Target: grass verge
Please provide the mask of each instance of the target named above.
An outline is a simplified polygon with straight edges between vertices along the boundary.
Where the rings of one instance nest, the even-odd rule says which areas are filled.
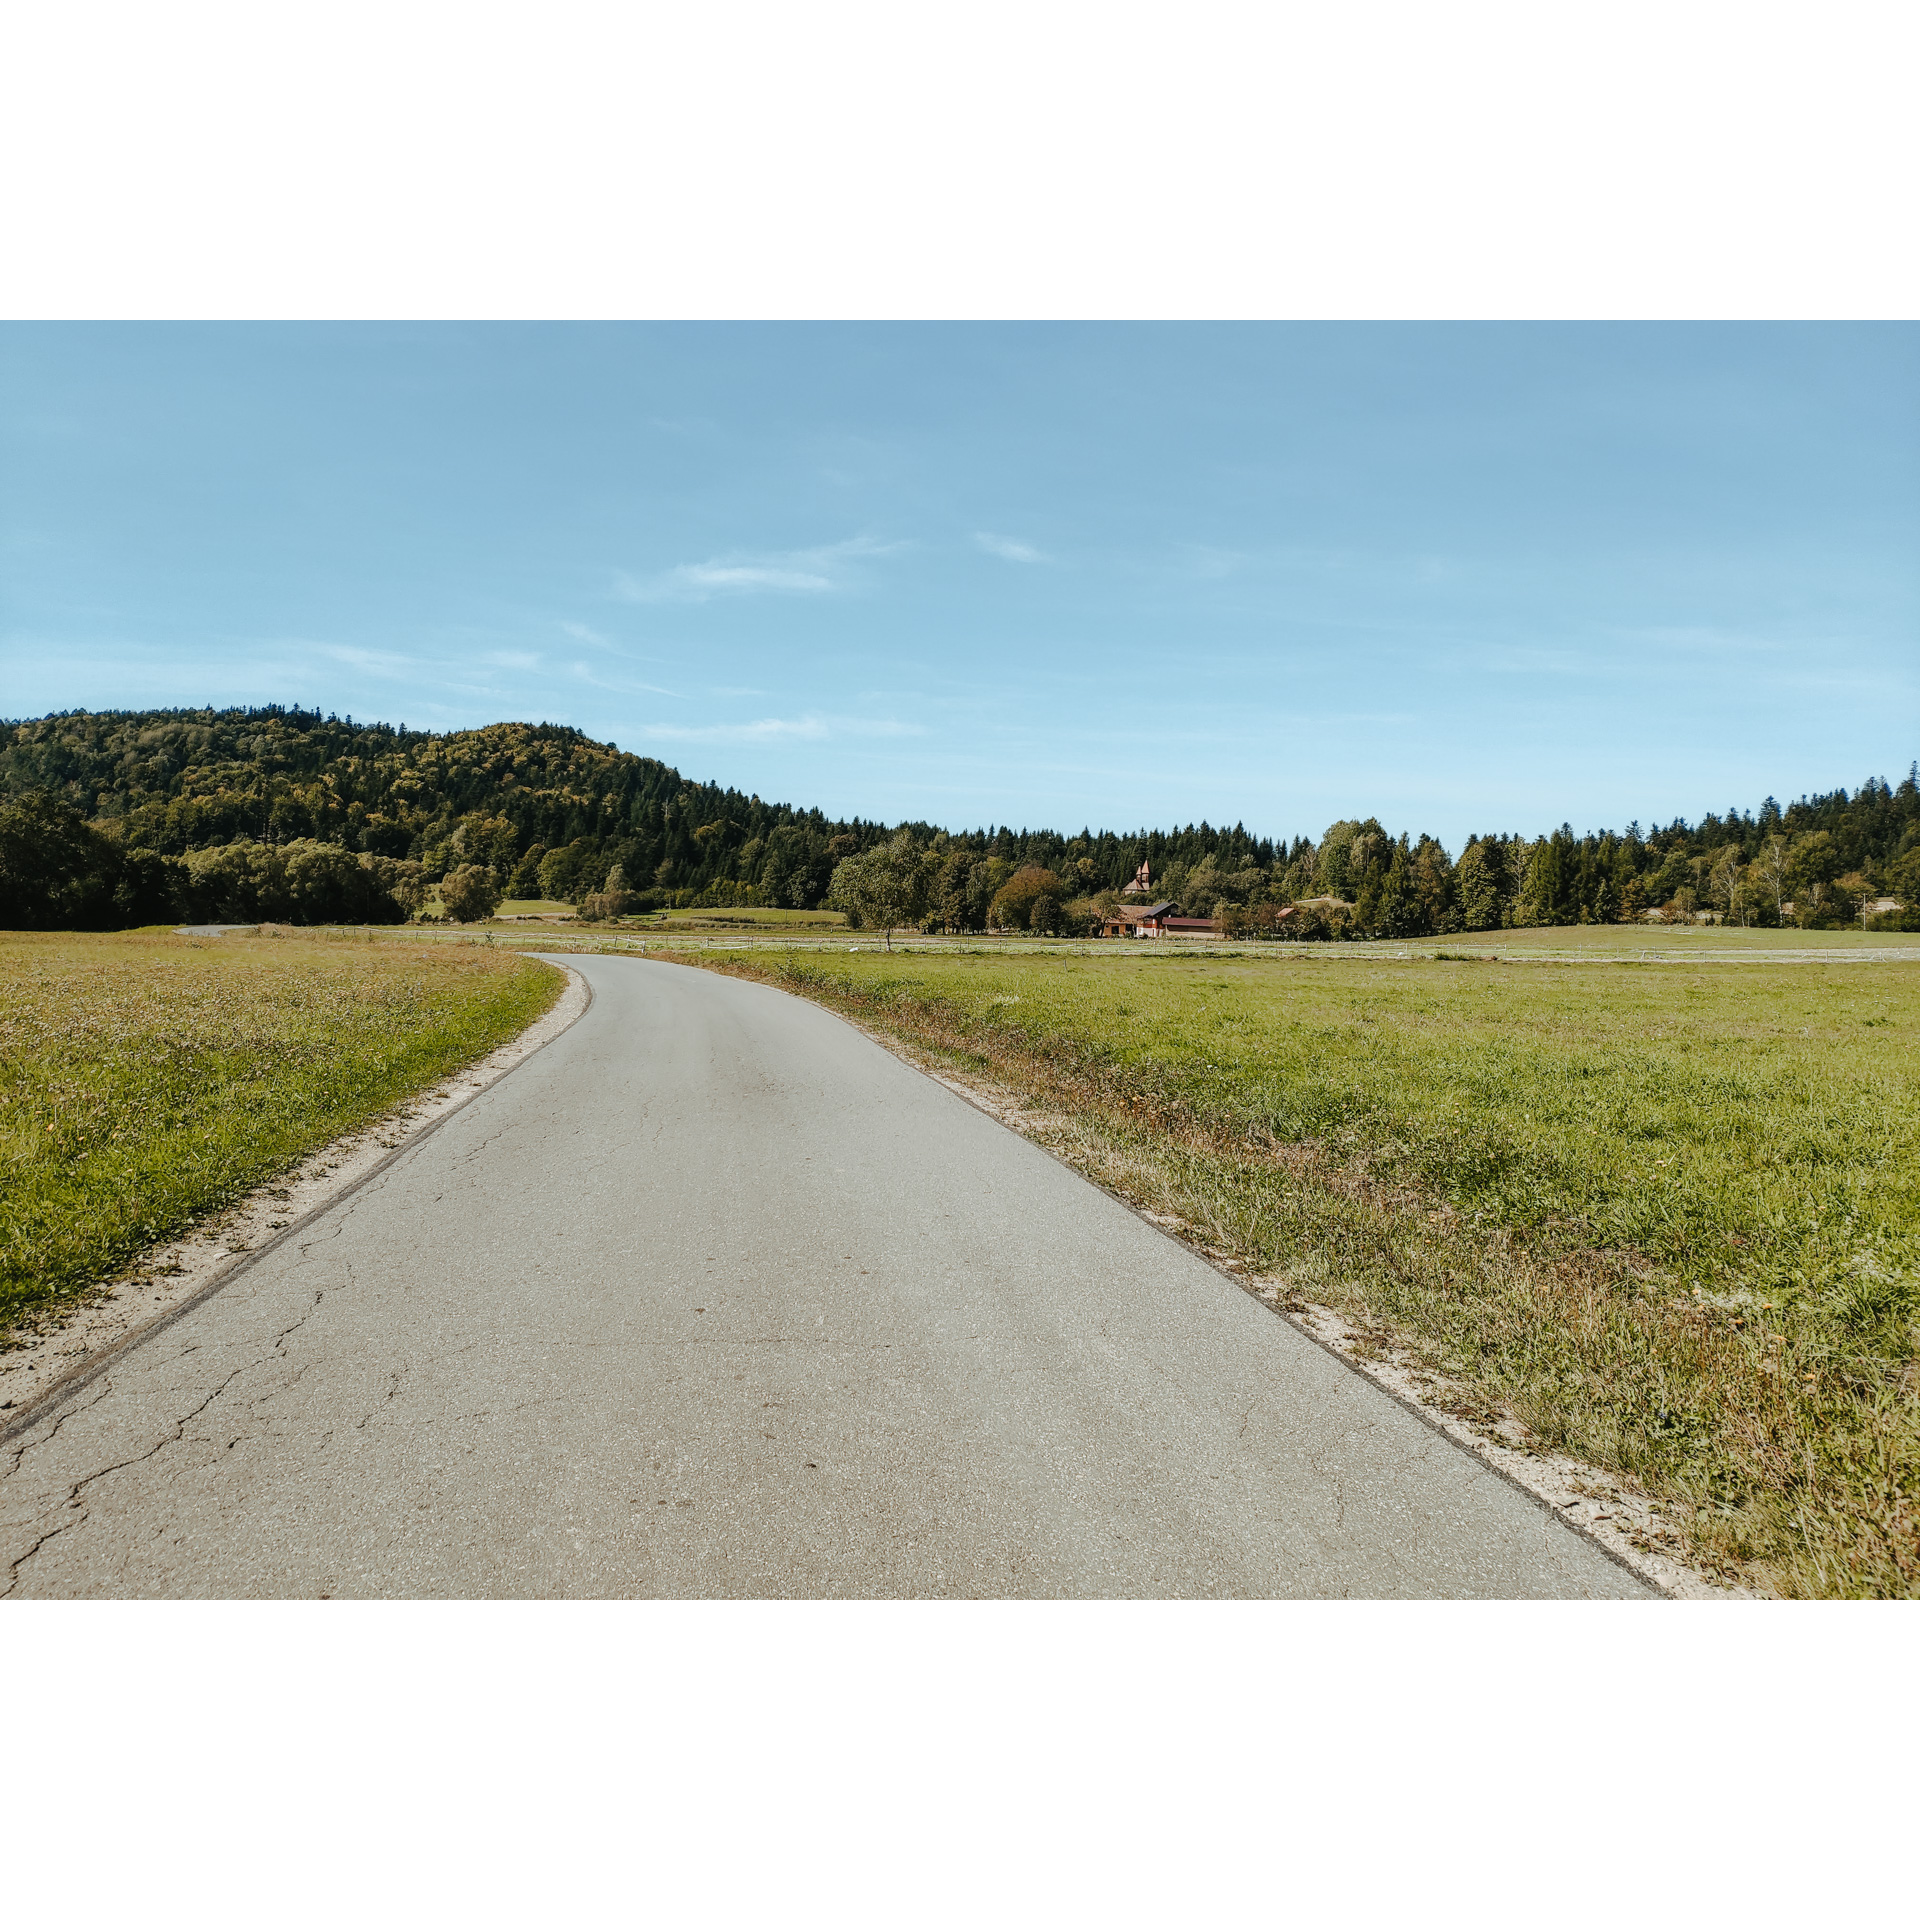
[[[166,935],[0,935],[0,1335],[120,1272],[140,1249],[176,1237],[192,1222],[510,1039],[553,1004],[565,982],[557,970],[512,954],[468,946],[403,944],[344,936],[186,938]]]
[[[1913,1595],[1920,1585],[1920,1053],[1920,967],[1444,966],[1425,958],[1367,967],[1182,956],[766,954],[729,951],[676,956],[795,989],[1074,1121],[1052,1145],[1134,1203],[1189,1223],[1196,1239],[1278,1283],[1288,1305],[1328,1305],[1452,1384],[1456,1415],[1522,1424],[1534,1444],[1626,1476],[1656,1500],[1705,1567],[1788,1596]]]

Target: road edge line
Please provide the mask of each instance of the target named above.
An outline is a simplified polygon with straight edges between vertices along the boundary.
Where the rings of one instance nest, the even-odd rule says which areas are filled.
[[[51,1382],[0,1428],[0,1449],[11,1444],[81,1392],[111,1366],[213,1298],[291,1236],[305,1230],[362,1189],[576,1025],[594,1005],[593,989],[583,973],[552,955],[537,953],[525,956],[553,966],[583,987],[585,998],[573,1016],[464,1099],[436,1115],[402,1141],[386,1150],[369,1166],[286,1225],[283,1233],[232,1258],[193,1290],[147,1322],[125,1333]],[[428,1099],[451,1082],[484,1067],[486,1056],[399,1104]],[[249,1204],[276,1182],[268,1181],[222,1211]],[[307,1157],[308,1163],[321,1157],[351,1135],[345,1133]],[[380,1124],[377,1119],[349,1131],[353,1133]],[[493,1051],[518,1044],[519,1035]]]

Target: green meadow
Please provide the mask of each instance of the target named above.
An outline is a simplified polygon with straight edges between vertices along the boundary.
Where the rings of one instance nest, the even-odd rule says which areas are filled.
[[[1881,962],[1890,957],[1920,958],[1920,936],[1892,931],[1848,929],[1743,928],[1737,925],[1671,926],[1651,923],[1642,925],[1543,926],[1429,937],[1414,941],[1374,943],[1374,952],[1485,952],[1517,958],[1564,954],[1587,959],[1678,958],[1731,961],[1754,957],[1822,955],[1832,959],[1864,958]],[[1348,951],[1368,951],[1364,945]]]
[[[737,928],[773,932],[803,930],[828,931],[845,927],[845,914],[824,909],[722,908],[672,910],[646,917],[646,923],[674,930],[697,930],[715,928]]]
[[[1309,949],[1251,955],[1064,946],[1050,952],[710,953],[704,963],[779,981],[1075,1118],[1086,1169],[1129,1197],[1187,1220],[1198,1240],[1281,1282],[1285,1298],[1333,1305],[1455,1384],[1479,1418],[1519,1418],[1537,1443],[1631,1476],[1663,1503],[1705,1565],[1786,1594],[1906,1594],[1920,1586],[1920,1344],[1920,963],[1732,965],[1441,962],[1435,943],[1365,965]]]
[[[483,946],[375,941],[363,935],[183,937],[170,933],[0,934],[0,1333],[120,1272],[134,1256],[506,1041],[552,1004],[564,983],[557,969]]]

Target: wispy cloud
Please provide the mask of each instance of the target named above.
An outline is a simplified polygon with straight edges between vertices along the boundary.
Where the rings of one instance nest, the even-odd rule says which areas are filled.
[[[817,595],[854,590],[864,583],[856,562],[898,552],[903,543],[885,543],[865,535],[830,545],[768,553],[732,553],[681,565],[642,579],[623,573],[616,576],[616,590],[622,598],[637,602],[701,602],[715,597],[757,594]]]
[[[374,679],[490,699],[527,700],[530,694],[522,675],[534,674],[549,687],[557,682],[575,683],[618,696],[648,695],[682,702],[692,696],[673,688],[618,674],[617,668],[603,672],[586,661],[550,661],[545,654],[528,649],[502,648],[452,655],[437,652],[413,654],[336,644],[319,644],[308,651]],[[482,669],[488,672],[488,678],[475,677]]]
[[[597,690],[622,695],[651,694],[674,699],[686,699],[687,695],[659,685],[636,680],[622,681],[604,678],[582,661],[575,661],[569,668],[570,677]]]
[[[649,725],[638,729],[643,738],[686,742],[723,741],[743,742],[826,741],[843,738],[892,738],[925,734],[926,728],[902,721],[811,714],[790,718],[769,717],[747,722],[703,726]]]
[[[476,668],[514,666],[527,659],[537,660],[539,656],[517,655],[509,651],[451,657],[380,650],[358,646],[323,643],[304,650],[379,681],[489,699],[512,697],[508,688],[493,681],[474,677]]]
[[[984,531],[974,534],[976,544],[987,553],[1008,561],[1023,564],[1036,564],[1044,562],[1050,557],[1030,544],[1007,536]]]
[[[402,680],[415,677],[425,663],[416,656],[374,650],[361,647],[323,644],[313,650],[322,656],[380,678]]]

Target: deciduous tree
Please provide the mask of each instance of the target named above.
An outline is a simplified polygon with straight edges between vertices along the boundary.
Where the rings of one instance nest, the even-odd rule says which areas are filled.
[[[929,878],[928,863],[910,835],[903,831],[886,844],[842,860],[835,870],[827,904],[848,914],[854,922],[881,931],[889,951],[893,928],[916,923],[923,913]]]
[[[491,868],[469,862],[449,874],[441,883],[441,900],[449,918],[459,922],[468,923],[490,918],[498,904],[500,896]]]
[[[1784,919],[1785,901],[1790,872],[1790,845],[1784,836],[1775,834],[1768,837],[1755,864],[1762,884],[1772,898],[1776,919]]]
[[[1740,899],[1742,870],[1738,846],[1728,845],[1716,858],[1709,872],[1709,893],[1729,920],[1735,916]]]
[[[1033,911],[1041,899],[1052,900],[1057,927],[1057,909],[1066,896],[1065,884],[1058,874],[1036,864],[1020,868],[994,895],[988,917],[991,926],[1025,929],[1031,927]]]

